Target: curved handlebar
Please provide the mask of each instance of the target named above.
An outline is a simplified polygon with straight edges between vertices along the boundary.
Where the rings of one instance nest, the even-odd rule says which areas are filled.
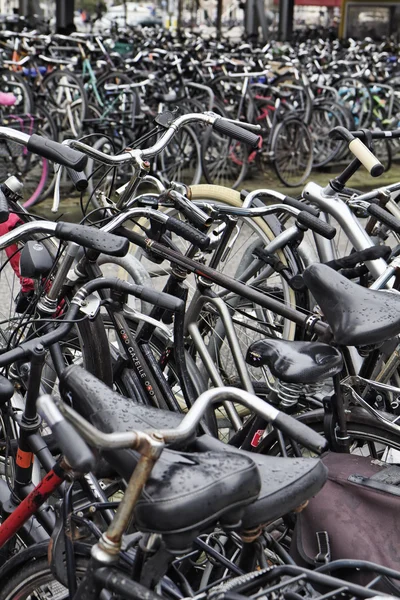
[[[84,247],[115,256],[124,256],[128,252],[129,246],[128,241],[104,231],[85,226],[61,222],[41,221],[33,221],[28,223],[23,224],[0,237],[0,250],[4,249],[14,243],[25,238],[27,234],[38,233],[47,233],[60,239],[67,241],[73,241]]]
[[[326,448],[327,442],[323,437],[299,421],[282,412],[258,397],[245,391],[229,387],[222,387],[210,390],[201,394],[177,427],[173,429],[149,431],[144,433],[151,434],[156,434],[158,440],[162,439],[166,442],[185,440],[195,433],[196,429],[206,410],[213,404],[225,401],[234,401],[246,406],[261,416],[268,422],[274,424],[286,434],[305,446],[319,453]],[[136,448],[140,441],[140,434],[134,431],[128,432],[104,433],[99,431],[78,413],[60,400],[56,405],[60,411],[90,445],[99,448],[107,449],[114,448]],[[50,397],[46,397],[47,408],[41,404],[42,412],[46,418],[46,411],[52,412],[55,402]]]
[[[193,122],[201,122],[213,126],[217,121],[220,125],[221,122],[232,123],[236,125],[248,134],[248,132],[242,123],[223,119],[218,115],[210,112],[208,113],[192,113],[185,115],[179,117],[173,121],[165,132],[154,145],[149,148],[141,150],[139,149],[128,150],[123,154],[111,156],[100,151],[77,140],[66,140],[62,143],[68,145],[80,151],[90,157],[109,166],[115,166],[133,162],[139,162],[155,156],[162,152],[177,132],[186,124]]]

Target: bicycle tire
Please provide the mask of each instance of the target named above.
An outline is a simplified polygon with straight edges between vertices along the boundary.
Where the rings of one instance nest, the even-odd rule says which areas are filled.
[[[288,187],[296,187],[302,185],[310,175],[313,162],[313,142],[312,137],[307,125],[303,122],[294,118],[288,118],[278,124],[273,135],[271,146],[273,157],[273,164],[278,177],[282,183]]]
[[[200,200],[221,202],[230,206],[235,206],[240,207],[243,203],[241,197],[240,192],[221,186],[202,184],[189,187],[192,201]],[[293,253],[286,253],[280,250],[275,253],[280,261],[289,269],[294,267],[294,262],[300,263],[298,257]],[[276,233],[273,232],[268,221],[261,217],[257,217],[251,220],[265,233],[267,238],[271,240],[276,237]],[[295,339],[296,331],[296,325],[292,322],[287,322],[283,329],[283,337],[288,340]],[[287,293],[285,293],[285,301],[288,305],[297,306],[297,299],[294,290],[289,286],[287,286]],[[261,207],[264,204],[260,203]]]
[[[332,103],[330,104],[320,104],[314,106],[311,121],[309,126],[313,140],[313,151],[314,155],[313,162],[313,168],[319,168],[337,159],[341,152],[344,144],[343,140],[336,140],[329,137],[329,133],[335,126],[347,126],[340,111],[338,109],[336,104]]]
[[[42,597],[41,593],[46,593],[46,596],[57,597],[67,597],[68,591],[63,585],[56,580],[49,565],[47,557],[28,560],[26,564],[21,565],[19,570],[9,577],[2,587],[0,593],[0,600],[25,600]],[[87,570],[90,559],[76,556],[75,559],[75,565],[78,579],[82,579]]]
[[[379,444],[383,446],[387,446],[396,451],[400,451],[400,436],[384,427],[382,424],[360,408],[352,408],[351,413],[346,416],[348,432],[352,443],[365,441],[367,444]],[[324,409],[318,409],[301,414],[296,418],[323,436],[324,436]],[[275,432],[271,432],[261,441],[256,450],[258,453],[267,454],[278,455],[278,444]],[[377,453],[376,458],[381,459],[381,453]],[[360,454],[360,445],[355,450]],[[394,419],[395,415],[386,415]]]
[[[48,197],[54,188],[56,177],[55,164],[46,159],[36,156],[36,160],[38,158],[42,165],[39,181],[33,192],[28,199],[23,205],[26,209],[35,206]],[[42,106],[37,106],[35,112],[43,121],[35,131],[35,133],[52,140],[57,141],[58,137],[58,131],[55,123],[49,112]],[[24,178],[24,189],[26,186],[26,178]]]
[[[179,182],[188,185],[195,185],[200,183],[202,175],[202,157],[201,146],[196,133],[191,127],[184,125],[174,137],[163,152],[157,158],[155,163],[161,165],[156,170],[162,181],[168,185],[172,181]]]
[[[125,125],[133,128],[135,123],[135,117],[140,114],[140,103],[139,96],[135,88],[126,89],[121,91],[111,90],[106,89],[107,84],[119,86],[124,85],[128,86],[132,84],[132,79],[128,74],[121,71],[113,71],[100,76],[96,83],[96,87],[101,103],[92,89],[89,96],[90,101],[96,105],[102,113],[102,118],[110,119],[111,118],[117,118],[117,123]]]
[[[82,131],[83,122],[86,117],[88,106],[88,100],[84,85],[80,77],[68,70],[56,70],[45,76],[40,86],[40,94],[46,107],[55,121],[60,133],[64,137],[78,137]],[[64,121],[69,124],[69,128],[63,125]]]
[[[208,128],[204,134],[201,145],[202,163],[202,170],[207,183],[224,186],[228,186],[235,190],[244,180],[248,171],[248,151],[244,144],[235,141],[212,130],[212,128]]]
[[[32,114],[34,111],[35,103],[32,91],[28,83],[22,75],[8,69],[0,69],[0,88],[2,92],[13,93],[16,97],[16,103],[9,107],[3,106],[0,107],[0,114],[2,119],[10,115],[23,115]]]
[[[340,98],[339,103],[343,104],[349,108],[352,114],[356,128],[369,127],[372,115],[373,103],[371,93],[367,85],[360,79],[348,77],[344,77],[333,83],[333,87],[338,90]]]
[[[312,97],[307,91],[301,80],[297,79],[293,72],[289,72],[277,76],[272,83],[275,86],[279,87],[281,94],[283,94],[286,102],[289,100],[285,96],[289,96],[290,102],[294,109],[295,115],[299,118],[306,124],[310,123],[312,116]]]

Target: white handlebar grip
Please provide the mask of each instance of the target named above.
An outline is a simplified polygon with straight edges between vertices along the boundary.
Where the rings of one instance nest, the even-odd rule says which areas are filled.
[[[367,148],[361,140],[355,137],[349,144],[349,149],[354,155],[364,166],[368,170],[372,177],[377,177],[381,175],[384,171],[384,167],[371,151]]]

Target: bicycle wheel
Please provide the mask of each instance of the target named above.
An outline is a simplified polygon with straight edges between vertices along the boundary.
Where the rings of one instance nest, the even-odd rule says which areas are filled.
[[[116,119],[117,124],[122,124],[133,128],[135,123],[135,118],[140,112],[140,102],[138,94],[132,86],[132,80],[130,76],[123,72],[119,71],[112,71],[100,77],[96,83],[96,91],[93,89],[90,94],[90,100],[100,109],[103,119]]]
[[[209,184],[221,185],[235,189],[240,185],[245,178],[248,170],[248,153],[247,149],[244,145],[218,133],[209,128],[205,133],[203,138],[201,147],[202,157],[202,166],[204,177]]]
[[[34,101],[32,92],[29,86],[23,77],[18,73],[5,69],[0,69],[0,91],[6,93],[12,93],[16,98],[15,103],[10,106],[0,106],[0,114],[2,118],[12,115],[26,116],[25,115],[34,113]]]
[[[184,126],[177,133],[162,153],[156,158],[156,168],[157,174],[164,183],[168,184],[172,181],[183,183],[187,185],[194,185],[200,183],[202,172],[202,164],[201,145],[195,132],[190,126]]]
[[[296,332],[295,324],[270,311],[263,310],[248,301],[233,294],[227,294],[223,290],[214,285],[213,290],[225,299],[234,316],[234,325],[242,353],[246,352],[249,345],[252,341],[270,336],[294,339]],[[237,225],[232,235],[228,250],[216,266],[217,270],[235,278],[239,277],[241,272],[252,260],[252,252],[256,246],[265,247],[280,232],[280,225],[276,219],[267,220],[262,218],[248,219],[239,217]],[[208,343],[216,363],[226,383],[237,379],[238,375],[235,369],[230,348],[215,310],[207,305],[199,316],[199,326]],[[255,285],[266,294],[278,299],[291,306],[304,305],[304,300],[299,298],[283,277],[268,267],[263,276]],[[219,186],[200,185],[190,187],[192,199],[199,203],[211,201],[237,207],[242,204],[239,193]],[[154,278],[158,289],[163,289],[169,270],[169,263],[155,265],[147,260],[140,250],[136,255]],[[296,272],[296,259],[287,247],[276,254],[289,271]],[[172,242],[185,254],[189,244],[177,236],[172,235]],[[189,278],[185,281],[189,287],[189,303],[196,291],[195,279]],[[207,263],[212,259],[212,253],[203,253],[196,258]],[[263,374],[259,370],[250,371],[254,379],[262,378]],[[246,283],[250,286],[260,273],[256,273]]]
[[[313,168],[321,167],[336,159],[342,150],[344,142],[340,140],[333,139],[329,137],[329,133],[335,126],[347,126],[343,119],[341,113],[337,110],[335,104],[329,105],[318,105],[314,106],[312,114],[311,121],[309,126],[313,141]]]
[[[14,175],[24,183],[25,206],[28,207],[36,203],[43,193],[46,188],[50,168],[48,160],[30,152],[20,144],[15,143],[8,140],[2,139],[0,142],[0,180],[5,180],[9,175]],[[28,115],[23,118],[11,116],[4,120],[3,124],[7,126],[30,135],[34,133],[42,134],[42,129],[44,136],[53,139],[51,130],[52,120],[47,120],[46,117]]]
[[[33,281],[19,278],[19,253],[23,247],[24,243],[20,242],[8,252],[0,251],[0,347],[3,351],[13,347],[26,338],[29,331],[33,332],[30,328],[35,311],[34,307],[39,298],[40,292],[35,294]],[[81,320],[72,328],[67,338],[61,341],[60,344],[66,365],[75,362],[81,364],[91,372],[108,384],[112,384],[111,357],[105,352],[101,353],[100,348],[107,348],[107,340],[100,316],[92,321],[88,320]],[[47,353],[42,380],[49,393],[57,391],[57,376],[50,355]],[[40,234],[26,236],[25,241],[30,240],[41,241],[54,260],[57,253],[57,247],[51,240]],[[43,292],[42,287],[38,282],[38,288]]]
[[[21,565],[19,569],[12,576],[8,577],[6,582],[2,586],[0,593],[0,600],[27,600],[47,598],[55,598],[58,600],[66,600],[70,596],[67,588],[56,580],[49,565],[47,557],[43,557],[35,560],[31,560]],[[78,581],[82,579],[87,571],[89,559],[81,557],[75,557],[76,572]]]
[[[357,128],[368,127],[370,124],[373,106],[373,100],[368,86],[361,81],[361,80],[349,77],[344,77],[332,85],[337,89],[340,99],[340,103],[343,103],[351,111],[355,124]]]
[[[283,184],[289,187],[296,187],[303,184],[310,174],[312,168],[313,158],[313,142],[311,134],[308,128],[302,121],[292,118],[288,118],[278,124],[274,133],[271,145],[271,149],[273,157],[272,161],[278,177]]]
[[[22,179],[24,184],[24,188],[27,192],[28,198],[24,203],[24,208],[30,208],[48,197],[54,188],[56,175],[55,168],[55,164],[48,160],[31,153],[24,154],[25,162],[22,173]],[[42,106],[37,106],[35,110],[34,123],[34,133],[55,141],[58,139],[58,131],[55,123],[49,112]]]
[[[277,76],[272,83],[279,88],[280,93],[283,103],[289,107],[295,114],[299,118],[305,123],[309,124],[312,114],[312,96],[306,88],[301,80],[297,78],[292,72]]]
[[[371,456],[378,460],[392,462],[399,462],[398,458],[400,455],[400,435],[387,429],[378,421],[374,419],[362,409],[357,407],[351,409],[351,412],[346,417],[348,432],[350,439],[350,452],[364,456]],[[324,436],[324,411],[321,409],[299,415],[298,419],[318,433]],[[280,450],[277,438],[275,432],[271,432],[262,440],[257,448],[257,452],[265,454],[280,455]],[[293,450],[289,441],[287,441],[287,449],[289,456]],[[309,456],[311,451],[303,449],[303,454]],[[387,415],[387,417],[395,419],[395,415]]]
[[[265,245],[275,239],[282,229],[275,219],[269,219],[257,217],[252,219],[246,218],[240,218],[234,236],[234,244],[230,245],[229,253],[216,268],[220,271],[233,276],[237,273],[239,265],[244,254],[259,240]],[[212,201],[234,207],[242,207],[242,200],[239,192],[221,186],[203,185],[197,185],[190,188],[191,197],[193,201]],[[274,272],[269,283],[271,289],[265,291],[273,296],[281,297],[286,304],[294,307],[304,305],[285,279]],[[295,338],[296,327],[294,323],[269,312],[271,322],[276,324],[276,331],[278,336],[289,340]],[[277,250],[276,255],[289,271],[295,271],[299,263],[299,259],[286,247],[282,250]],[[263,205],[260,201],[259,205]]]
[[[88,104],[86,92],[82,81],[78,76],[71,72],[66,70],[54,71],[45,77],[40,87],[40,92],[46,107],[55,121],[60,133],[64,138],[73,137],[79,137],[82,131],[83,122],[86,116]]]

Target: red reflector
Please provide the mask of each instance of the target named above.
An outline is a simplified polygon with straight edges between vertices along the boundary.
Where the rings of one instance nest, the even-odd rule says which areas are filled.
[[[265,430],[257,430],[252,439],[251,444],[252,447],[257,447],[259,444],[265,432]]]

